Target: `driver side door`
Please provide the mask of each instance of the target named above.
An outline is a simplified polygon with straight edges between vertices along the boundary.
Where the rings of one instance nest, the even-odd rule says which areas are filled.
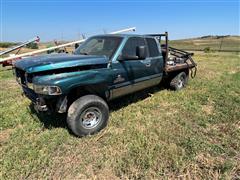
[[[150,74],[149,70],[151,61],[148,59],[141,60],[137,59],[129,59],[127,60],[120,60],[114,63],[112,63],[113,81],[112,92],[112,98],[114,98],[127,94],[131,93],[144,88],[145,87],[143,83],[140,83],[146,80]],[[125,44],[125,45],[122,50],[120,57],[126,55],[130,57],[137,56],[136,51],[137,47],[140,46],[146,46],[146,43],[144,38],[140,37],[130,37]]]

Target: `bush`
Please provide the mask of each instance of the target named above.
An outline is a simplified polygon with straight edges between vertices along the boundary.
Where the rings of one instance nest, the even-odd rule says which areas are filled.
[[[0,47],[3,48],[8,48],[12,46],[15,46],[17,43],[4,42],[0,42]]]
[[[59,49],[55,49],[51,50],[49,50],[48,49],[47,54],[55,53],[53,52],[58,52]],[[49,48],[54,46],[53,45],[49,45],[45,48]]]
[[[32,49],[38,49],[39,48],[37,43],[32,42],[32,43],[27,44],[26,47]]]
[[[206,47],[202,50],[206,53],[210,53],[211,52],[211,48],[210,47]]]

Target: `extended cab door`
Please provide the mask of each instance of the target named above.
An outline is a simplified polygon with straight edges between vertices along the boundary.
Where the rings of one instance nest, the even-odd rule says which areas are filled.
[[[149,62],[149,66],[146,70],[148,71],[148,73],[150,76],[153,75],[153,77],[158,77],[158,76],[162,77],[163,73],[163,59],[162,55],[160,51],[160,46],[156,39],[153,37],[148,37],[146,38],[145,39],[147,44],[148,50],[148,57],[146,58],[146,62]]]
[[[161,67],[160,63],[158,63],[159,57],[158,58],[158,59],[154,57],[146,57],[148,58],[142,60],[136,59],[131,59],[119,61],[112,63],[113,81],[113,83],[111,97],[114,98],[127,94],[146,88],[154,85],[159,83],[161,79],[161,74],[160,76],[162,70],[158,70],[156,69]],[[122,50],[121,55],[136,56],[136,50],[138,46],[146,46],[147,48],[147,41],[142,37],[130,37],[125,44],[125,45]]]

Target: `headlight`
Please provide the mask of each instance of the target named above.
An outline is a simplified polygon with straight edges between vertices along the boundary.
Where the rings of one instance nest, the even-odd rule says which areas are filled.
[[[37,94],[52,95],[58,95],[62,94],[61,90],[58,86],[54,86],[40,85],[33,85],[34,90]]]
[[[33,83],[27,83],[27,87],[33,90],[34,88]]]

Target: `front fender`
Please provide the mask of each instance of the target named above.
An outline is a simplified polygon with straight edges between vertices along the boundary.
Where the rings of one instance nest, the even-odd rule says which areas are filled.
[[[61,88],[63,94],[67,94],[73,89],[80,86],[91,86],[101,84],[101,85],[105,84],[107,87],[108,80],[109,78],[108,73],[104,72],[105,73],[98,72],[100,71],[96,71],[90,70],[92,71],[81,72],[83,71],[75,72],[65,73],[40,76],[37,76],[33,78],[33,83],[36,84],[42,85],[57,86]]]

